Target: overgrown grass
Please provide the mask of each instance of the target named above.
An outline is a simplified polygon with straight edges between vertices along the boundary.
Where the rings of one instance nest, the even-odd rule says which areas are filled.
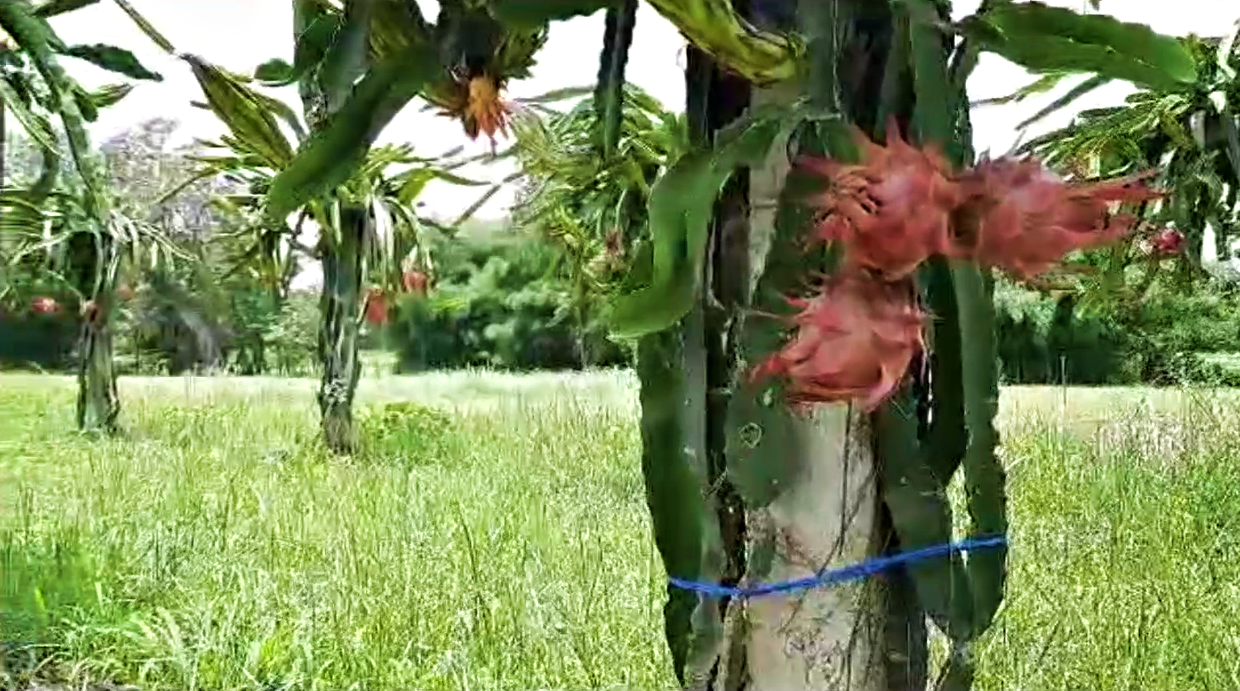
[[[366,418],[374,448],[349,462],[329,459],[316,448],[310,382],[293,380],[127,380],[123,384],[129,439],[98,443],[71,436],[72,386],[53,377],[0,376],[0,637],[8,647],[5,687],[37,674],[83,683],[108,678],[153,689],[672,689],[662,637],[663,573],[650,539],[638,466],[635,391],[622,375],[509,377],[477,373],[365,381],[363,406],[415,400],[400,416]],[[1214,689],[1240,687],[1240,484],[1233,480],[1240,456],[1234,395],[1139,390],[1072,390],[1024,389],[1005,392],[1002,424],[1011,479],[1014,548],[1008,601],[981,649],[980,689]]]
[[[308,383],[237,389],[235,381],[203,382],[188,395],[170,380],[149,388],[125,387],[131,440],[97,444],[66,435],[72,403],[68,384],[5,377],[0,396],[0,566],[3,570],[4,637],[18,646],[50,645],[50,663],[80,679],[113,677],[148,689],[321,688],[414,689],[667,688],[667,661],[659,639],[661,568],[650,542],[639,480],[631,409],[601,405],[546,378],[543,392],[521,392],[521,382],[502,395],[478,393],[481,377],[461,377],[473,405],[449,413],[445,438],[431,455],[399,455],[401,428],[390,450],[350,462],[330,461],[315,449]],[[452,396],[431,379],[408,386],[440,402]],[[371,384],[368,399],[383,398],[386,392]]]
[[[1080,391],[1069,397],[1065,413],[1049,411],[1059,391],[1041,390],[1033,406],[1010,405],[1005,420],[1005,460],[1009,468],[1014,556],[1008,597],[995,628],[982,646],[981,687],[993,689],[1240,689],[1240,482],[1240,416],[1234,392],[1104,390]],[[1010,404],[1028,403],[1009,392]]]

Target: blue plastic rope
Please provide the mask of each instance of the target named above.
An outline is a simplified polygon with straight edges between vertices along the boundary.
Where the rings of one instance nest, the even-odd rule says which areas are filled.
[[[972,538],[953,543],[941,544],[874,558],[855,564],[835,569],[821,571],[814,576],[747,587],[732,587],[671,577],[669,581],[677,587],[716,597],[748,598],[833,585],[870,576],[900,565],[961,552],[1003,547],[1007,545],[1007,538],[1003,535]]]

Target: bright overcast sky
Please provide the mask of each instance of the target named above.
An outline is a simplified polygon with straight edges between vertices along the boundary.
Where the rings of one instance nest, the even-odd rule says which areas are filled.
[[[131,0],[132,4],[171,40],[180,52],[194,53],[234,71],[247,73],[264,60],[276,57],[292,60],[291,3],[287,0]],[[202,96],[186,65],[155,48],[109,0],[96,5],[53,20],[56,28],[68,43],[108,42],[130,48],[150,68],[166,76],[162,83],[142,83],[120,104],[104,112],[95,126],[95,137],[104,138],[148,118],[163,116],[181,121],[180,139],[217,136],[222,128],[211,114],[190,107],[189,102]],[[531,96],[562,87],[591,84],[595,77],[603,25],[601,14],[554,25],[531,79],[509,85],[513,97]],[[674,28],[643,3],[629,60],[628,78],[676,110],[683,108],[682,41]],[[1143,22],[1166,34],[1220,35],[1233,31],[1240,7],[1224,0],[1104,0],[1103,9],[1127,21]],[[416,105],[407,109],[385,131],[383,141],[411,141],[423,154],[437,154],[467,141],[456,122],[419,111]],[[973,116],[977,150],[1006,151],[1016,139],[1015,125],[1052,99],[1053,95],[1012,105],[977,108]],[[993,55],[984,55],[970,82],[970,97],[975,100],[1005,94],[1031,79],[1023,70]],[[1076,110],[1121,102],[1132,87],[1116,83],[1076,102],[1075,107],[1041,123],[1031,134],[1065,124]],[[465,208],[478,194],[477,188],[430,188],[424,199],[432,213],[446,217]],[[89,87],[113,80],[106,72],[67,59],[74,74]],[[487,217],[503,216],[512,192],[496,196],[480,215]],[[955,4],[958,17],[975,10],[979,0],[958,0]],[[1084,0],[1052,0],[1051,4],[1082,9]],[[479,141],[470,148],[482,152],[488,145]],[[285,98],[292,103],[296,92],[287,88]],[[435,3],[419,0],[425,11]]]

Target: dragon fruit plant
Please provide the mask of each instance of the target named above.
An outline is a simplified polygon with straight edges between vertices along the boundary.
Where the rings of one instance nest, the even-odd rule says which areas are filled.
[[[1007,534],[1005,480],[994,422],[998,397],[991,272],[1036,278],[1074,250],[1100,246],[1131,233],[1137,220],[1118,213],[1121,203],[1157,196],[1144,175],[1092,182],[1060,180],[1034,159],[973,160],[965,83],[983,50],[1042,74],[1084,73],[1174,92],[1197,82],[1197,63],[1181,41],[1114,18],[1014,0],[984,0],[975,14],[953,22],[947,0],[646,0],[686,37],[686,119],[693,148],[673,163],[645,160],[624,175],[600,177],[599,184],[624,185],[624,237],[636,240],[611,259],[628,269],[609,302],[613,335],[636,340],[641,409],[642,467],[655,542],[669,577],[739,586],[798,577],[879,554],[951,542],[954,522],[945,488],[960,474],[971,535]],[[323,32],[324,73],[337,78],[330,113],[265,187],[267,217],[278,222],[340,186],[358,170],[383,127],[417,96],[461,120],[468,137],[503,135],[510,109],[502,97],[507,80],[525,76],[551,22],[605,12],[598,82],[593,95],[600,171],[642,153],[621,150],[625,71],[639,0],[442,0],[434,24],[412,3],[346,0],[337,30]],[[930,682],[926,620],[943,633],[949,645],[936,688],[967,689],[973,681],[979,639],[990,627],[1005,592],[1007,549],[932,558],[861,582],[758,599],[719,597],[669,583],[663,617],[673,670],[685,689],[917,689]]]
[[[1134,171],[1114,180],[1065,180],[1031,157],[975,161],[971,153],[964,81],[980,50],[995,52],[1035,70],[1080,70],[1128,79],[1181,83],[1194,79],[1179,43],[1144,27],[1033,3],[995,2],[951,25],[945,3],[922,0],[864,3],[750,3],[744,15],[723,0],[650,1],[689,38],[687,115],[699,148],[666,170],[650,191],[646,245],[635,248],[627,288],[612,300],[613,331],[637,339],[642,412],[643,468],[655,539],[668,574],[682,580],[744,586],[798,578],[881,554],[952,542],[954,521],[946,490],[958,474],[964,486],[969,536],[1007,535],[1006,484],[994,422],[998,401],[992,272],[1034,281],[1074,253],[1127,238],[1140,224],[1125,205],[1160,197],[1150,174]],[[674,670],[686,689],[874,689],[970,689],[977,669],[977,643],[990,627],[1006,590],[1006,547],[929,559],[861,582],[762,598],[722,597],[669,584],[664,615]],[[945,636],[948,652],[936,676],[929,669],[927,619]],[[1149,69],[1148,56],[1126,54],[1135,36],[1160,51],[1160,69]],[[1052,36],[1077,43],[1074,56],[1035,48]]]

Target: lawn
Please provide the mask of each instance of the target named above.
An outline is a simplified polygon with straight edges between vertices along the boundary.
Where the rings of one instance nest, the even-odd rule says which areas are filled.
[[[365,424],[378,440],[368,453],[348,461],[329,459],[315,445],[311,381],[269,379],[123,379],[127,439],[100,443],[70,435],[73,387],[65,378],[0,375],[0,638],[6,646],[0,688],[24,684],[32,675],[81,684],[110,679],[144,689],[672,689],[661,636],[664,575],[650,538],[638,465],[635,386],[620,374],[512,376],[456,373],[364,380],[362,407],[407,400],[420,402],[398,425],[370,415]],[[1240,689],[1240,415],[1230,392],[1048,389],[1005,390],[1001,423],[1010,481],[1013,545],[1009,597],[982,649],[978,689]]]

